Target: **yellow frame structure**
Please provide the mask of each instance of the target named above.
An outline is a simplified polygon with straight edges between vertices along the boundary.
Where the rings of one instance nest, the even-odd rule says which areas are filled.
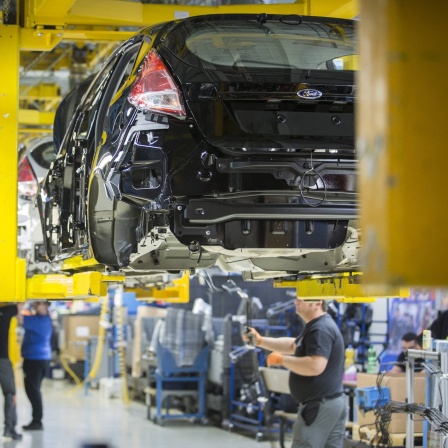
[[[26,265],[25,261],[17,257],[17,141],[19,90],[19,69],[20,27],[13,25],[0,25],[0,60],[5,61],[2,68],[2,78],[0,84],[0,140],[2,144],[2,163],[0,163],[0,189],[2,196],[3,219],[0,220],[0,282],[2,289],[1,301],[23,301],[25,297]]]
[[[353,18],[358,12],[357,0],[298,0],[292,4],[265,5],[261,4],[221,6],[151,5],[117,0],[25,0],[17,0],[17,13],[25,12],[18,22],[25,25],[0,25],[0,59],[5,62],[2,67],[0,87],[0,140],[2,144],[2,162],[0,166],[0,190],[2,194],[3,218],[0,222],[0,280],[2,287],[1,301],[23,301],[28,298],[64,299],[90,297],[103,294],[108,280],[106,275],[94,271],[94,262],[89,273],[77,273],[72,276],[37,276],[27,280],[25,260],[17,258],[17,144],[19,109],[19,51],[50,51],[63,39],[78,40],[124,40],[135,32],[116,30],[120,26],[131,26],[139,28],[160,22],[190,16],[214,13],[261,13],[296,14]],[[51,116],[34,117],[30,112],[20,112],[23,120],[44,125],[50,124]]]

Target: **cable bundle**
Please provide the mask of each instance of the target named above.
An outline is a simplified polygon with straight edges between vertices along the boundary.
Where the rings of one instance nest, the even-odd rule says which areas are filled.
[[[375,425],[376,432],[378,436],[378,440],[375,446],[380,447],[388,448],[392,447],[393,441],[390,436],[388,429],[391,419],[392,413],[409,413],[414,414],[427,420],[432,426],[434,431],[442,433],[444,436],[448,436],[448,420],[441,411],[442,404],[439,405],[439,409],[430,407],[415,403],[408,403],[389,400],[384,405],[382,403],[385,397],[382,385],[383,378],[386,372],[384,371],[377,375],[376,385],[378,390],[378,398],[373,411],[376,418]],[[420,365],[425,368],[428,373],[439,377],[444,374],[431,363],[421,362]],[[441,401],[442,397],[439,381],[439,390]],[[374,438],[369,445],[374,446]]]

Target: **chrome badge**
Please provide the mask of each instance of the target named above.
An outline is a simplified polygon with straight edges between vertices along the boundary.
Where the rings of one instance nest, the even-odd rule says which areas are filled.
[[[309,99],[317,99],[321,97],[323,93],[318,90],[312,89],[302,89],[298,91],[297,94],[300,98]]]

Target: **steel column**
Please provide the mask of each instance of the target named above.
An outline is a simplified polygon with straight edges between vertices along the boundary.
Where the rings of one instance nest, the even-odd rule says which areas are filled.
[[[26,267],[25,260],[17,259],[17,191],[18,165],[17,144],[19,89],[19,27],[12,25],[0,25],[0,60],[3,61],[1,74],[0,91],[0,142],[1,140],[0,187],[2,206],[2,218],[0,222],[0,282],[2,289],[0,301],[23,301],[25,294]]]

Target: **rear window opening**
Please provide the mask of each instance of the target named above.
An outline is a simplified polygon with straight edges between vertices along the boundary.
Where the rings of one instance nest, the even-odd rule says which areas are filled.
[[[278,20],[268,20],[264,25],[260,25],[254,20],[231,20],[227,21],[195,23],[196,27],[189,30],[188,37],[183,33],[185,44],[182,49],[176,48],[176,54],[189,64],[206,68],[230,68],[234,69],[255,68],[269,68],[319,70],[356,70],[358,66],[358,60],[354,28],[349,24],[335,24],[324,22],[304,22],[294,26],[283,23]]]

